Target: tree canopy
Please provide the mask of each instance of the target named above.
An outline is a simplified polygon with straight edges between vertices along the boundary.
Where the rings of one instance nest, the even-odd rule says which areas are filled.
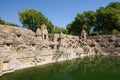
[[[58,27],[53,28],[55,27],[54,26],[50,20],[44,16],[41,12],[34,9],[26,9],[28,8],[19,11],[18,13],[19,17],[19,19],[24,27],[25,27],[34,31],[35,32],[37,28],[41,26],[43,24],[45,24],[47,27],[49,33],[59,33],[61,32],[74,35],[80,35],[80,31],[81,33],[82,29],[85,29],[88,35],[91,35],[92,33],[99,34],[119,34],[120,32],[120,2],[112,2],[107,5],[108,6],[98,8],[96,11],[86,11],[82,13],[77,13],[76,16],[73,21],[70,22],[66,27],[66,29]],[[7,22],[0,17],[0,24],[16,26],[18,26],[18,25],[13,23]]]
[[[53,31],[54,27],[54,26],[50,20],[47,20],[49,19],[45,17],[41,12],[34,9],[24,9],[18,12],[19,16],[19,18],[21,22],[23,25],[24,26],[29,29],[34,30],[32,31],[37,31],[35,30],[43,24],[47,24],[46,25],[48,29],[48,32],[51,33]]]
[[[83,13],[82,14],[78,13],[75,18],[74,21],[73,21],[69,24],[67,25],[67,29],[68,33],[75,35],[79,35],[83,28],[84,29],[86,30],[88,34],[90,34],[90,30],[93,25],[93,24],[95,20],[95,16],[93,11],[87,11]]]
[[[5,21],[1,19],[3,18],[0,17],[0,24],[5,24]]]
[[[9,22],[7,22],[0,17],[0,24],[5,25],[14,26],[19,27],[17,24]]]
[[[65,34],[66,34],[66,29],[59,27],[56,26],[53,32],[56,33],[60,33],[61,32]]]
[[[109,3],[106,7],[101,7],[94,12],[92,11],[86,11],[82,13],[78,13],[73,21],[66,26],[67,28],[68,33],[70,34],[79,35],[81,30],[84,29],[85,29],[88,35],[91,35],[92,33],[101,34],[108,34],[119,33],[120,31],[120,2],[113,2]]]
[[[117,30],[119,33],[120,29],[120,2],[111,2],[110,4],[105,7],[101,7],[96,11],[96,15],[95,13],[97,19],[95,23],[95,27],[94,31],[98,32],[100,34],[112,34],[113,30]]]

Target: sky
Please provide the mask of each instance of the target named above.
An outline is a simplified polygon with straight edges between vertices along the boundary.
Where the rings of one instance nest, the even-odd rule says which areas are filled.
[[[106,6],[111,2],[117,1],[120,2],[120,0],[0,0],[0,17],[4,20],[8,22],[11,22],[19,25],[22,26],[22,25],[19,20],[18,13],[19,10],[22,10],[26,8],[32,8],[43,13],[55,26],[63,27],[65,28],[67,24],[68,24],[73,20],[74,20],[75,17],[77,13],[83,13],[83,12],[88,10],[97,11],[95,10],[102,6]]]

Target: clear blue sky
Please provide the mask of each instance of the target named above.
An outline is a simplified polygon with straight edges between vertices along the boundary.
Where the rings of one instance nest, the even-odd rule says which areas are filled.
[[[0,0],[0,16],[6,21],[10,22],[15,23],[21,26],[22,25],[19,20],[18,15],[18,10],[21,10],[25,8],[33,8],[37,10],[42,12],[47,18],[48,16],[48,19],[52,21],[52,22],[55,26],[64,27],[73,20],[77,13],[81,13],[87,10],[92,10],[94,11],[99,8],[99,7],[108,5],[111,2],[116,1],[120,2],[120,0]]]

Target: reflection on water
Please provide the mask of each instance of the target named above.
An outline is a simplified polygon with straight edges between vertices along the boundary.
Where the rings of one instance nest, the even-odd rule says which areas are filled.
[[[71,60],[67,61],[58,62],[50,64],[34,67],[22,70],[16,71],[12,73],[5,75],[4,74],[1,78],[0,76],[0,80],[120,80],[120,57],[113,57],[97,56],[93,56],[91,57],[86,57],[81,59],[81,58]]]

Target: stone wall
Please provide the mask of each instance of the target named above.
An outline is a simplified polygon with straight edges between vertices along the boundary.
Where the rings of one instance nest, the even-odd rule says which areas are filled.
[[[23,68],[37,65],[45,63],[49,63],[51,62],[69,59],[79,57],[86,55],[86,56],[99,55],[118,55],[120,52],[119,53],[120,43],[120,36],[113,36],[109,35],[103,36],[91,36],[87,37],[84,29],[83,32],[81,32],[80,36],[67,35],[62,33],[58,34],[48,34],[47,29],[48,28],[44,25],[37,29],[36,33],[35,33],[30,30],[16,27],[10,26],[0,25],[0,56],[5,56],[1,58],[0,59],[0,72],[9,71]],[[10,67],[5,67],[5,66],[9,66]],[[7,55],[7,58],[3,58],[6,57]],[[8,60],[5,60],[6,59]]]
[[[90,36],[86,38],[90,39],[94,39],[100,46],[101,50],[102,50],[109,55],[120,55],[120,35],[101,35],[99,36]]]

